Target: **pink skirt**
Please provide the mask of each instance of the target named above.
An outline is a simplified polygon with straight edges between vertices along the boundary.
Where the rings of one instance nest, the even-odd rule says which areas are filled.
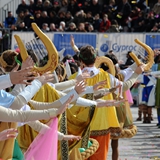
[[[54,118],[50,125],[50,127],[51,129],[45,132],[47,133],[43,134],[38,134],[37,136],[31,144],[28,149],[24,154],[25,160],[57,160],[57,155],[58,137],[58,132],[57,134],[58,127],[57,129],[58,123],[58,118]]]
[[[128,91],[127,89],[126,93],[127,99],[130,105],[132,105],[134,103],[133,100],[132,95],[129,89]]]

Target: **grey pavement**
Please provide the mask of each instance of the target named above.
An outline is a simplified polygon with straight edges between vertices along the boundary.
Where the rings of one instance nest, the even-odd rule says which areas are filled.
[[[153,108],[153,112],[154,120],[151,124],[144,124],[141,122],[137,122],[136,119],[138,115],[138,108],[136,107],[131,107],[132,115],[133,115],[134,123],[138,128],[138,133],[133,138],[129,139],[120,139],[119,142],[119,160],[160,160],[160,128],[159,128],[156,126],[157,122],[157,114],[156,109]],[[111,157],[112,152],[111,148],[110,148],[107,160],[112,160]]]

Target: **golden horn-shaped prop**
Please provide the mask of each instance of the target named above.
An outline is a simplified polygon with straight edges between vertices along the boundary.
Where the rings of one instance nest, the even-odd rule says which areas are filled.
[[[145,65],[145,66],[144,70],[147,71],[151,68],[154,63],[154,52],[153,51],[149,46],[137,39],[135,39],[135,42],[144,48],[148,54],[148,63],[143,65]],[[133,52],[132,52],[129,54],[136,63],[138,66],[142,64],[143,64]]]
[[[48,53],[48,61],[46,65],[42,67],[35,67],[34,66],[33,71],[39,72],[37,73],[42,74],[48,71],[54,71],[58,64],[58,54],[57,50],[52,42],[39,28],[36,24],[37,23],[32,23],[32,27],[35,32],[37,35],[41,40],[46,48],[46,49]],[[18,46],[19,47],[21,56],[23,61],[25,61],[28,56],[28,54],[25,46],[21,39],[18,35],[14,35],[15,38],[17,42]]]
[[[112,61],[112,60],[107,57],[103,56],[100,57],[97,57],[96,60],[95,65],[97,68],[101,66],[100,65],[103,63],[106,64],[109,68],[110,73],[111,73],[114,77],[116,72],[115,71],[115,67]]]

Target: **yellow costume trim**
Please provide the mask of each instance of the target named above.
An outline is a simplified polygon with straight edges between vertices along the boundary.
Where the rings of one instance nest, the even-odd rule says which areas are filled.
[[[149,63],[145,64],[145,66],[144,70],[147,71],[151,68],[154,63],[154,53],[152,49],[147,45],[144,43],[143,43],[137,39],[135,39],[135,42],[140,45],[145,49],[148,54],[148,59],[147,57],[148,62]],[[142,64],[143,64],[133,52],[132,51],[129,55],[131,56],[138,66]]]
[[[49,71],[53,72],[57,66],[58,64],[58,54],[57,50],[52,42],[39,28],[36,24],[37,23],[32,23],[32,27],[35,32],[37,35],[41,40],[45,46],[48,53],[48,61],[46,65],[42,67],[37,67],[35,66],[33,70],[34,71],[39,72],[37,73],[41,74],[45,73]],[[18,35],[14,35],[15,38],[17,42],[19,48],[21,52],[20,53],[23,61],[25,61],[28,56],[28,54],[24,44]]]

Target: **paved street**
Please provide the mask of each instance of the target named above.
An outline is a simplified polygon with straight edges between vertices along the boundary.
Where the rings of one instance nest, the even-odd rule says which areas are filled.
[[[137,117],[138,108],[136,107],[131,107],[132,112],[134,120],[134,124],[138,127],[138,132],[136,136],[131,139],[120,139],[119,144],[119,149],[120,153],[119,160],[153,160],[160,160],[160,129],[158,129],[156,125],[157,123],[156,113],[156,109],[153,109],[154,119],[151,124],[144,124],[141,122],[137,122],[135,121]],[[108,159],[106,160],[111,160],[111,154],[112,152],[110,148]]]

